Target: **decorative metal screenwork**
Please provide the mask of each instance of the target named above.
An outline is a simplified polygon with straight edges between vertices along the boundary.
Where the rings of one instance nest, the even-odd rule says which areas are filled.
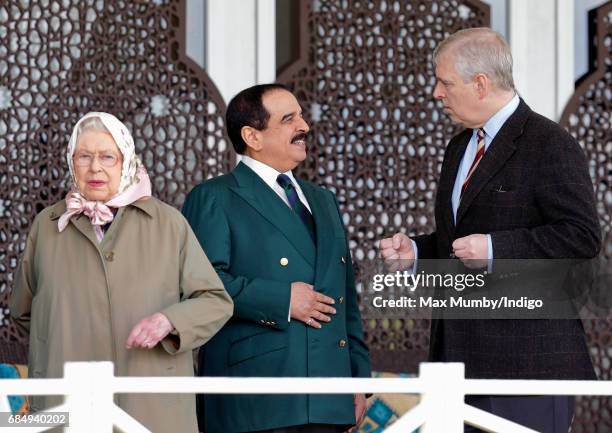
[[[612,0],[589,14],[591,40],[595,45],[591,50],[593,69],[581,82],[567,105],[561,118],[561,123],[579,142],[585,151],[594,185],[603,240],[601,258],[601,265],[609,267],[612,257],[612,89]],[[578,433],[592,433],[612,430],[612,399],[607,397],[578,398],[576,406],[576,419],[573,430]],[[593,361],[600,379],[612,380],[612,321],[600,319],[584,322]],[[602,271],[604,279],[609,271]],[[599,284],[609,284],[608,280]]]
[[[350,245],[359,275],[367,264],[377,256],[376,241],[399,231],[415,234],[432,231],[434,227],[434,197],[446,143],[458,131],[432,96],[435,80],[432,58],[434,47],[451,33],[463,28],[489,25],[489,6],[479,1],[438,0],[434,1],[371,1],[315,0],[301,3],[301,25],[300,59],[280,74],[278,80],[289,85],[295,92],[311,125],[312,137],[308,160],[301,167],[301,175],[334,191],[337,195],[349,234]],[[429,321],[384,320],[365,307],[364,315],[367,338],[375,368],[388,371],[413,371],[423,358],[428,346]]]
[[[109,111],[124,121],[133,134],[138,152],[149,171],[156,197],[180,207],[189,189],[202,180],[228,171],[234,164],[224,130],[224,104],[217,90],[204,71],[185,55],[185,1],[77,0],[51,1],[47,0],[0,2],[0,227],[0,341],[23,341],[9,320],[6,304],[29,227],[35,215],[46,206],[62,199],[70,185],[64,152],[72,127],[81,116],[89,111]],[[24,351],[16,348],[9,353],[1,352],[0,362],[23,357]]]

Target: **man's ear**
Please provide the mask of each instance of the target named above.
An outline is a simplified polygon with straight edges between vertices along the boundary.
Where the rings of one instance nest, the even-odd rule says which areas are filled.
[[[254,151],[261,151],[262,146],[258,130],[250,126],[243,126],[241,129],[241,136],[244,142],[246,143],[247,147]]]
[[[490,83],[489,79],[485,74],[479,73],[474,78],[474,86],[477,93],[480,99],[482,99],[487,96],[490,90]]]

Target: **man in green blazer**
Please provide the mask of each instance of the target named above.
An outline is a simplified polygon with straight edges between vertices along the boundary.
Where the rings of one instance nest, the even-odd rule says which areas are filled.
[[[242,155],[241,161],[231,173],[207,181],[198,186],[188,195],[183,210],[207,255],[234,301],[234,317],[200,350],[199,374],[203,376],[262,377],[370,377],[369,353],[364,341],[350,253],[339,209],[333,194],[311,183],[293,178],[292,170],[305,159],[309,127],[302,117],[302,110],[294,95],[281,85],[269,84],[246,88],[232,99],[226,113],[228,133],[236,152]],[[366,404],[364,395],[210,395],[200,396],[198,406],[200,429],[207,433],[263,432],[270,433],[327,433],[347,431],[362,420]]]

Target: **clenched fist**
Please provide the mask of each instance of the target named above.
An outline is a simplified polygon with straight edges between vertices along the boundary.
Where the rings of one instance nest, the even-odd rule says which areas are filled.
[[[455,240],[452,245],[454,255],[463,262],[466,267],[473,269],[479,269],[487,267],[488,251],[488,242],[487,235],[483,234],[473,234]]]
[[[396,233],[393,237],[382,239],[380,242],[380,251],[381,255],[391,272],[404,268],[408,268],[412,267],[415,259],[415,252],[413,248],[412,242],[408,236],[402,233]]]

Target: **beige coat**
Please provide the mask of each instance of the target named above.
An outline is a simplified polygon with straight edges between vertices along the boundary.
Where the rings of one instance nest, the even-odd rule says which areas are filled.
[[[102,241],[98,243],[88,218],[83,215],[73,217],[63,233],[58,232],[57,220],[65,210],[65,203],[61,202],[43,210],[36,218],[31,229],[10,301],[11,314],[30,335],[29,362],[29,377],[62,377],[64,361],[114,361],[116,376],[193,376],[192,350],[208,341],[232,315],[232,302],[186,221],[178,211],[155,198],[139,201],[120,209]],[[117,404],[155,433],[181,432],[188,433],[197,432],[194,395],[133,395],[123,394],[116,397]],[[158,311],[166,315],[176,329],[176,335],[169,336],[152,349],[126,349],[125,344],[130,331],[141,319]],[[35,397],[31,402],[35,410],[62,402],[55,397]]]

